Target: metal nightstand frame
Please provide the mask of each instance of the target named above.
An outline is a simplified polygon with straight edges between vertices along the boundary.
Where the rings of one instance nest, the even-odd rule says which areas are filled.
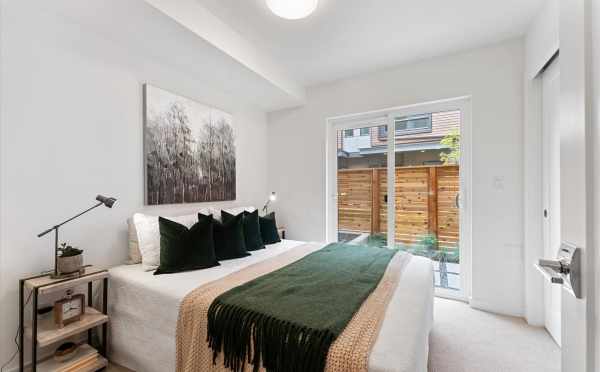
[[[38,304],[39,290],[46,287],[99,274],[108,270],[100,270],[63,279],[53,281],[43,285],[36,286],[32,286],[32,313],[31,352],[32,357],[31,366],[31,371],[36,372],[38,362],[37,359],[37,350],[38,342],[37,338],[38,330]],[[42,274],[18,280],[19,282],[19,371],[24,372],[24,336],[25,330],[24,319],[25,311],[24,292],[26,282],[35,279],[49,276],[49,274]],[[108,276],[101,279],[91,280],[87,282],[87,306],[92,307],[92,299],[93,281],[102,280],[103,291],[102,300],[102,313],[107,315],[108,295]],[[105,358],[107,354],[107,322],[102,323],[102,343],[99,352]],[[92,344],[92,327],[87,332],[88,343]]]

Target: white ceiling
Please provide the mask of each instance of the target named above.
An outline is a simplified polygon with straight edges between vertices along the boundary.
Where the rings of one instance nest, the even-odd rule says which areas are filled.
[[[288,69],[289,73],[302,84],[311,85],[343,78],[408,62],[465,50],[523,35],[544,0],[321,0],[315,13],[306,19],[293,21],[278,18],[268,10],[264,0],[197,0],[216,16],[226,23],[262,51],[268,54]]]

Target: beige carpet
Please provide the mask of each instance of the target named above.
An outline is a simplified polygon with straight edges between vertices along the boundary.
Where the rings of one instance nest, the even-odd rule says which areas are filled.
[[[560,350],[545,329],[528,326],[523,319],[497,315],[472,309],[465,303],[436,298],[434,314],[434,326],[430,336],[430,351],[429,372],[560,372]]]

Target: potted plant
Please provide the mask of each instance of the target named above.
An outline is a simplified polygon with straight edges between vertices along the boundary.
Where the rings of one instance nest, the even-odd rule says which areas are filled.
[[[448,287],[447,269],[447,265],[446,265],[448,253],[446,249],[442,247],[442,249],[439,248],[438,240],[436,235],[432,233],[429,233],[422,236],[419,242],[425,254],[424,255],[435,261],[438,261],[439,272],[440,276],[440,287]]]
[[[69,274],[74,273],[80,271],[83,266],[83,250],[67,245],[67,243],[62,243],[58,249],[59,255],[57,259],[57,265],[59,273],[64,274]]]
[[[425,251],[425,255],[431,258],[434,256],[437,250],[438,246],[438,240],[436,235],[432,233],[430,233],[423,235],[419,240],[418,245]]]

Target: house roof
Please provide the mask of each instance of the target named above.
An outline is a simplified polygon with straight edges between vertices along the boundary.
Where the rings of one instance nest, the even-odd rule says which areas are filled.
[[[401,144],[395,147],[395,152],[407,152],[429,150],[437,150],[449,148],[439,143],[439,140],[434,142],[417,142]],[[374,154],[383,153],[387,152],[387,146],[374,146],[376,147],[365,148],[361,148],[359,154],[362,155]]]

